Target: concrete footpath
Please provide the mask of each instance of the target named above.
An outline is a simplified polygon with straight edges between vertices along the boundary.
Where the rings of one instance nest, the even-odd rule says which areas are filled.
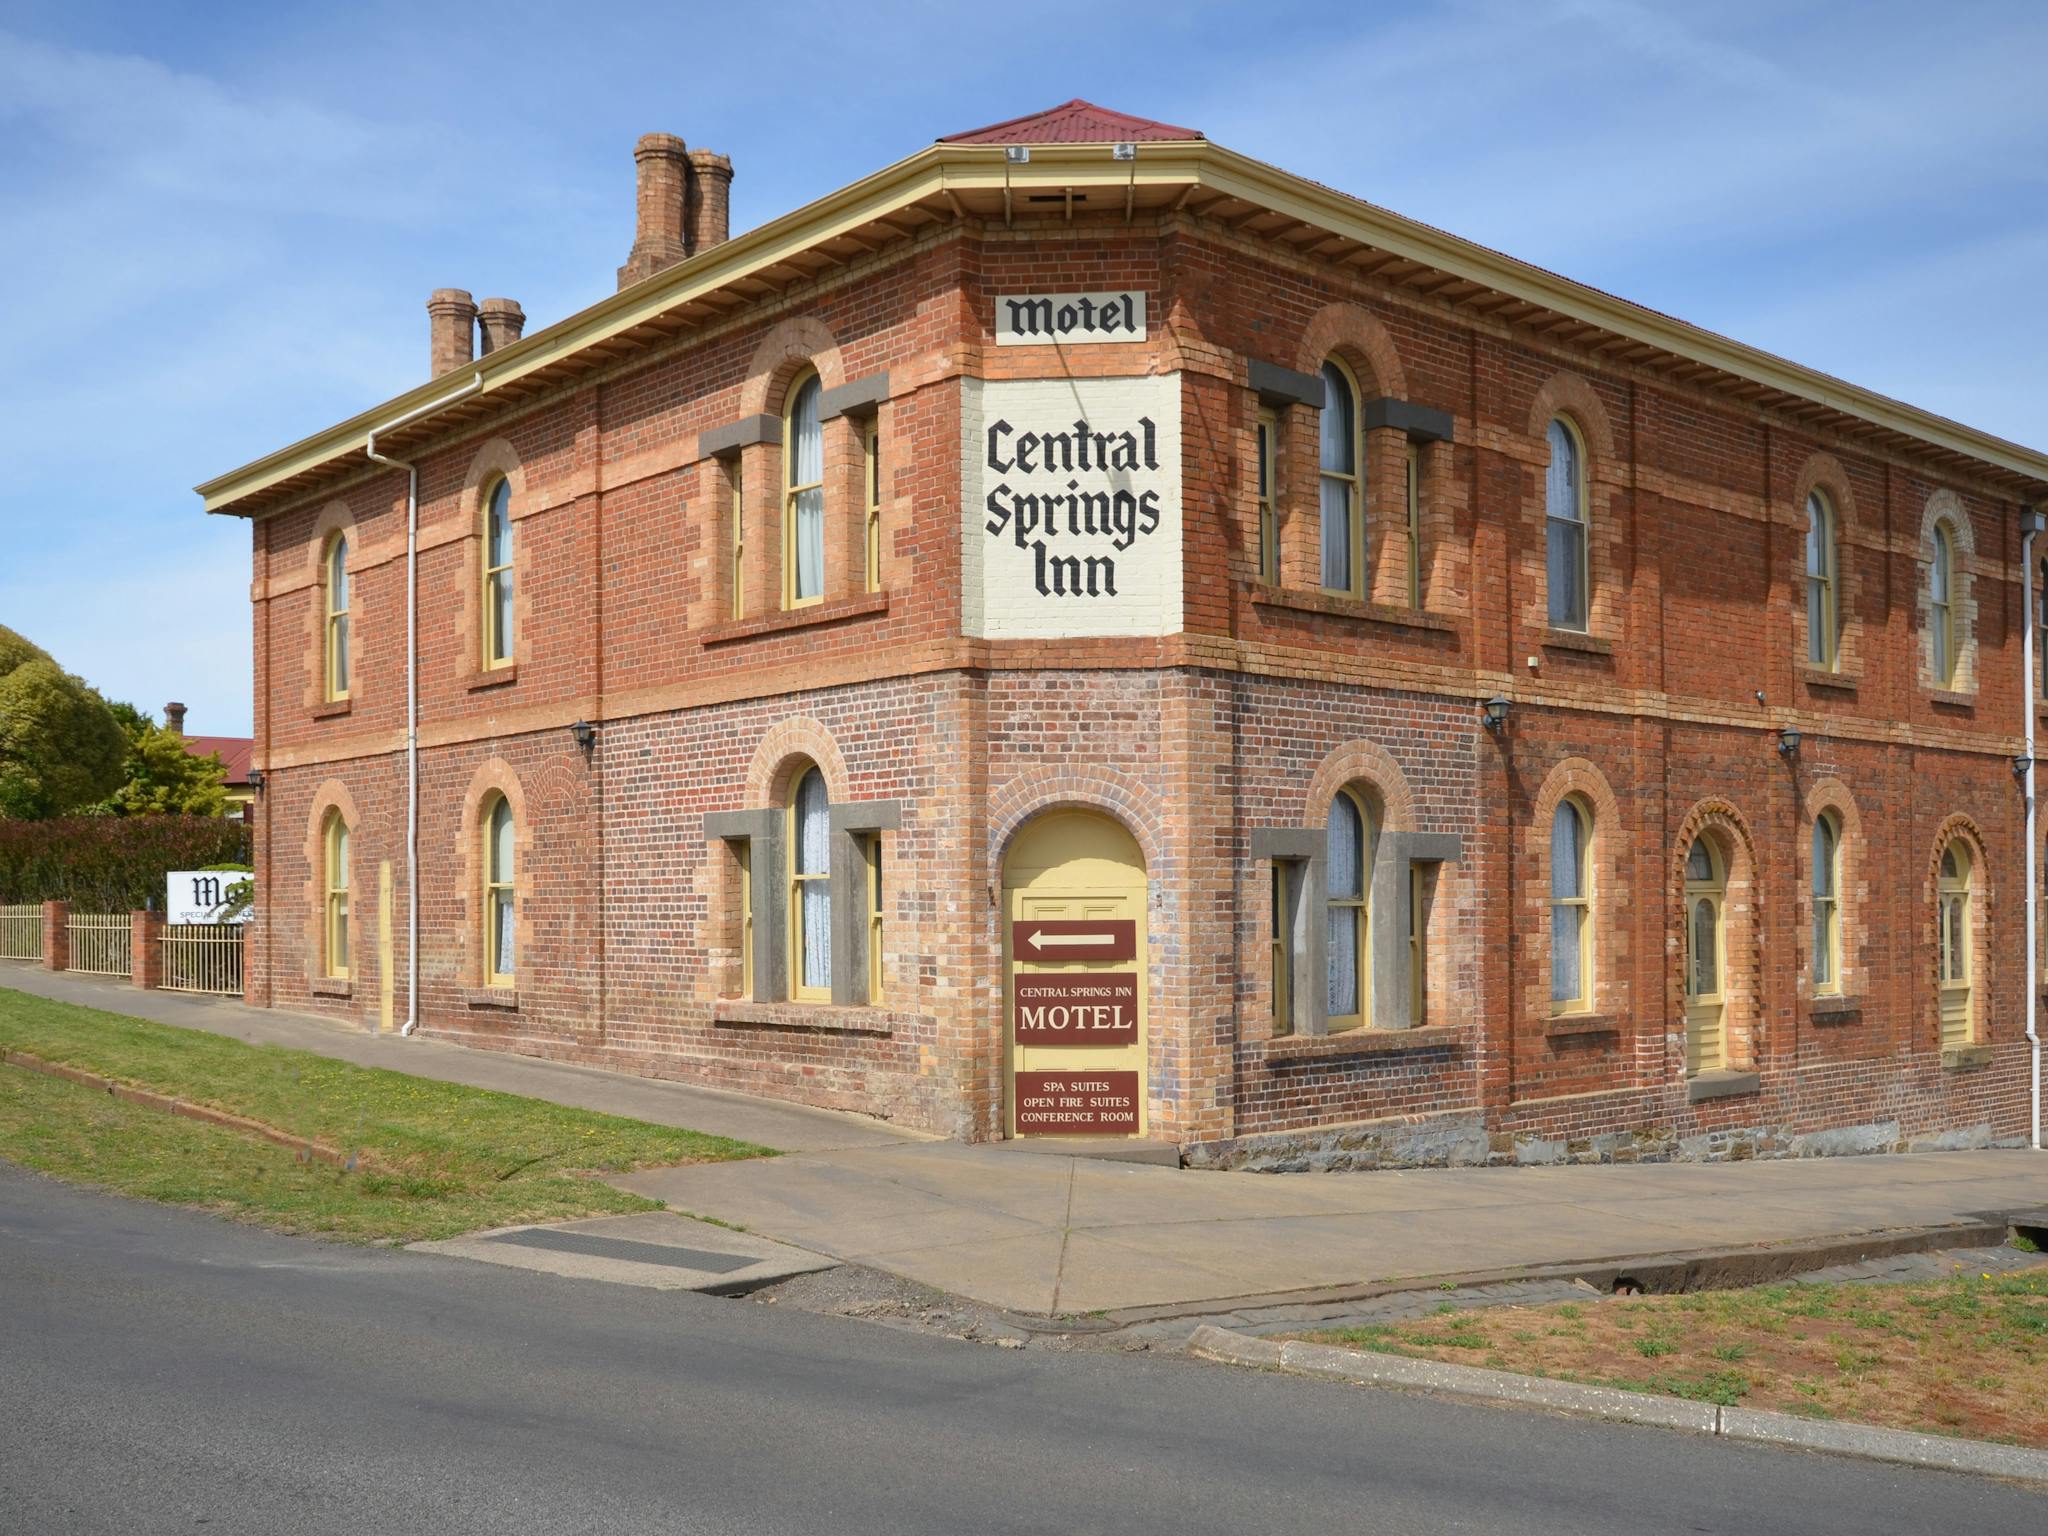
[[[1421,1277],[1602,1261],[1746,1244],[1773,1244],[1958,1222],[1972,1215],[2048,1206],[2048,1156],[2016,1150],[1744,1163],[1394,1171],[1306,1175],[1215,1173],[916,1139],[868,1121],[620,1074],[360,1031],[319,1019],[134,989],[22,966],[0,965],[0,986],[355,1061],[748,1139],[789,1152],[775,1159],[643,1171],[616,1179],[619,1185],[801,1248],[884,1270],[993,1306],[1042,1316],[1165,1307],[1194,1311],[1232,1300]]]

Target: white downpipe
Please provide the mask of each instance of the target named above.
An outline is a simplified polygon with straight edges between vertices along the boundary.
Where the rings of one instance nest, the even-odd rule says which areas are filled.
[[[467,384],[369,431],[364,451],[372,461],[408,472],[406,539],[406,774],[407,787],[405,857],[407,900],[407,1015],[399,1033],[409,1037],[417,1028],[419,909],[417,842],[419,787],[418,763],[417,596],[418,473],[417,464],[381,455],[376,448],[377,437],[417,421],[482,388],[482,375],[477,371]]]
[[[2035,642],[2038,627],[2035,609],[2033,540],[2048,522],[2041,509],[2031,507],[2022,513],[2023,608],[2023,675],[2021,692],[2027,769],[2024,776],[2026,960],[2026,1033],[2031,1049],[2031,1143],[2034,1150],[2042,1151],[2042,1045],[2039,1026],[2038,936],[2040,898],[2036,825],[2035,768],[2036,733]]]

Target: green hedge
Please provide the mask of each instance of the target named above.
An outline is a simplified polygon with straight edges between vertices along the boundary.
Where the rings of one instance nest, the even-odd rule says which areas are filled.
[[[250,829],[238,818],[186,816],[93,817],[0,821],[0,905],[66,899],[81,911],[118,912],[162,906],[167,872],[251,862]]]

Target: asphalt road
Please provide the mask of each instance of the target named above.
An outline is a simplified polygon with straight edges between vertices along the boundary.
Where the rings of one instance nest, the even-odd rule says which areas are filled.
[[[1739,1532],[1743,1536],[2040,1529],[2048,1498],[1992,1482],[1277,1377],[1171,1359],[1006,1351],[734,1301],[573,1281],[457,1260],[284,1239],[201,1216],[70,1189],[0,1165],[0,1532],[514,1533],[1117,1533],[1546,1533]]]

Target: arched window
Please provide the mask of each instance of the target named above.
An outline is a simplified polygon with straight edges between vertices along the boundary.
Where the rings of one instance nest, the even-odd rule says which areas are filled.
[[[1319,414],[1320,466],[1321,584],[1327,590],[1362,598],[1364,591],[1364,531],[1361,490],[1362,447],[1355,385],[1344,365],[1332,358],[1323,365],[1324,403]]]
[[[1936,685],[1946,688],[1954,682],[1956,667],[1956,634],[1954,616],[1954,531],[1945,519],[1935,525],[1930,570],[1930,663]]]
[[[1551,420],[1547,433],[1549,458],[1545,484],[1547,559],[1548,619],[1553,628],[1584,631],[1588,626],[1590,577],[1588,563],[1588,510],[1583,448],[1577,429],[1562,416]]]
[[[2048,700],[2048,561],[2043,561],[2036,573],[2035,600],[2035,615],[2036,633],[2035,644],[2038,685],[2041,699]]]
[[[1719,1070],[1726,1066],[1723,976],[1725,969],[1723,918],[1727,885],[1721,861],[1705,836],[1699,836],[1689,850],[1685,868],[1685,964],[1684,987],[1687,1029],[1687,1074]]]
[[[335,702],[350,697],[349,647],[351,598],[347,562],[349,550],[346,535],[336,534],[330,543],[325,562],[325,608],[324,641],[326,698]]]
[[[1837,568],[1838,564],[1836,519],[1828,500],[1817,490],[1809,495],[1807,510],[1809,522],[1806,538],[1807,614],[1809,637],[1809,663],[1834,671],[1838,657]]]
[[[1550,848],[1551,960],[1551,996],[1553,1013],[1582,1012],[1590,1007],[1591,942],[1589,856],[1591,817],[1584,804],[1572,796],[1560,801],[1554,812]]]
[[[798,774],[788,809],[790,959],[792,972],[792,995],[799,999],[829,999],[831,986],[831,920],[829,804],[824,776],[814,765]]]
[[[1841,947],[1839,904],[1840,866],[1840,830],[1834,812],[1823,812],[1814,820],[1812,832],[1812,976],[1814,993],[1824,995],[1840,994],[1842,987],[1840,959]]]
[[[783,427],[784,459],[783,534],[783,590],[785,607],[797,607],[823,599],[825,554],[822,427],[819,416],[821,384],[817,373],[807,373],[790,391]]]
[[[1275,496],[1275,473],[1277,458],[1278,420],[1274,412],[1262,410],[1257,421],[1256,440],[1258,525],[1257,564],[1259,579],[1267,584],[1278,584],[1280,577],[1278,514]]]
[[[338,810],[328,813],[323,830],[323,973],[331,978],[346,979],[350,974],[349,921],[350,835],[347,825]]]
[[[484,824],[484,935],[486,954],[486,982],[492,986],[509,987],[515,983],[517,948],[515,890],[515,824],[509,802],[501,795],[492,798]]]
[[[1359,1026],[1369,1011],[1369,900],[1371,856],[1374,839],[1370,812],[1354,790],[1343,789],[1333,799],[1326,826],[1327,971],[1326,1018],[1330,1030]]]
[[[1956,839],[1945,848],[1940,867],[1938,898],[1938,962],[1941,1046],[1946,1050],[1969,1045],[1973,1036],[1972,958],[1973,918],[1971,898],[1972,859],[1968,848]]]
[[[515,593],[510,482],[501,478],[493,485],[487,501],[483,568],[484,652],[486,668],[511,664],[515,653]]]

